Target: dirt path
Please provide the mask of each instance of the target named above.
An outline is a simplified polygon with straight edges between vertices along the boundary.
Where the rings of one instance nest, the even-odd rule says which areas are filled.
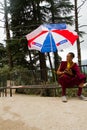
[[[19,95],[14,94],[13,97],[1,97],[0,100],[0,130],[87,130],[87,101],[82,101],[76,98],[70,98],[67,103],[65,103],[61,102],[61,98],[57,97],[43,97],[33,96],[23,95],[19,94]]]

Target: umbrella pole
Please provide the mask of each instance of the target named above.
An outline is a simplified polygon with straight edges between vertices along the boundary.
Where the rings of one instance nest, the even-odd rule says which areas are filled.
[[[40,52],[39,53],[40,64],[41,76],[41,80],[44,80],[42,81],[47,82],[48,79],[47,74],[46,62],[45,58],[45,54]]]
[[[53,71],[53,68],[50,56],[49,52],[47,53],[48,55],[49,61],[52,74],[53,81],[55,81],[55,75]]]
[[[35,74],[33,70],[34,70],[32,60],[31,54],[30,50],[28,50],[29,56],[31,63],[31,68],[33,75],[35,81],[36,79],[36,78]]]

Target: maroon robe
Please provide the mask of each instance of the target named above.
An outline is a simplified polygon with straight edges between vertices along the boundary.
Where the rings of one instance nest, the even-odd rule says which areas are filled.
[[[77,64],[75,62],[71,68],[72,71],[74,75],[72,76],[65,74],[59,76],[58,79],[58,83],[61,84],[61,85],[63,88],[72,87],[76,85],[78,86],[80,84],[85,82],[86,78],[86,76],[80,72],[80,70]],[[67,67],[67,61],[62,61],[60,67],[60,71],[64,71]]]

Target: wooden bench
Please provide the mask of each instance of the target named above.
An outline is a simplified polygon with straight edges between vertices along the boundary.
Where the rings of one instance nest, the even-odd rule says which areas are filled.
[[[12,98],[13,92],[12,90],[15,89],[40,89],[41,90],[41,94],[44,90],[51,89],[55,90],[54,91],[54,96],[56,96],[56,90],[58,87],[58,85],[50,84],[52,85],[48,84],[43,84],[39,85],[26,85],[14,86],[10,86],[6,88],[9,89],[10,89],[10,95]]]
[[[49,89],[53,89],[54,91],[54,96],[58,95],[55,93],[58,91],[55,91],[61,89],[61,86],[57,84],[42,84],[40,85],[25,85],[15,86],[1,87],[1,89],[0,89],[5,96],[7,96],[7,89],[11,90],[10,91],[10,96],[11,98],[13,94],[13,90],[16,89],[40,89],[41,91],[41,95],[43,92],[44,91]],[[78,86],[74,86],[76,87],[67,87],[67,89],[74,88],[78,88]],[[87,86],[85,87],[83,88],[87,88]]]
[[[7,96],[7,87],[0,87],[0,97],[2,96],[4,96],[2,97]]]

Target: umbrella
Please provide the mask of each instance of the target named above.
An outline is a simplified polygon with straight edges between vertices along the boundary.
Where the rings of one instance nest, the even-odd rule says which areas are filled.
[[[63,23],[59,24],[45,24],[41,25],[36,29],[30,33],[26,35],[26,37],[28,41],[28,48],[32,50],[33,48],[33,50],[37,50],[43,53],[48,52],[56,52],[57,50],[61,50],[73,45],[77,39],[78,37],[77,33],[76,32],[71,30],[72,29],[69,29],[67,25]]]

